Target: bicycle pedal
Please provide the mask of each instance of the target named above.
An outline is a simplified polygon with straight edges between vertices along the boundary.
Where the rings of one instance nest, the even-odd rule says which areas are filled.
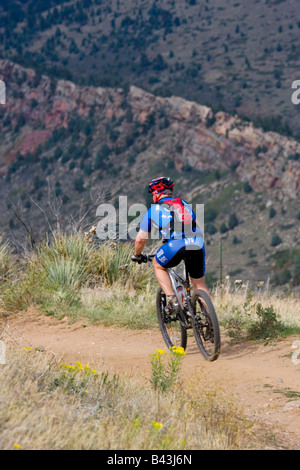
[[[170,317],[172,313],[172,312],[169,306],[165,306],[164,308],[164,312],[167,317]]]

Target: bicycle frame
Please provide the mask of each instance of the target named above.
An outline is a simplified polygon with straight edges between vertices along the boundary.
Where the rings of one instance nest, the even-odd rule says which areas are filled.
[[[188,274],[187,273],[186,264],[184,261],[185,274],[186,280],[182,279],[182,277],[176,272],[174,268],[168,268],[168,271],[173,289],[177,297],[176,286],[177,288],[176,281],[176,280],[180,282],[186,289],[187,290],[187,294],[190,294],[190,283]]]
[[[167,270],[170,278],[173,291],[176,297],[179,302],[179,305],[181,305],[181,300],[178,295],[176,281],[183,285],[186,290],[186,299],[189,310],[190,310],[191,293],[191,289],[189,277],[186,266],[186,262],[184,259],[184,266],[185,280],[176,272],[174,268],[168,268]],[[147,255],[147,260],[150,261],[155,257],[154,253],[153,255]]]
[[[174,268],[168,268],[168,271],[170,278],[173,291],[181,308],[182,312],[181,321],[182,325],[187,329],[192,328],[192,326],[187,316],[192,316],[193,314],[191,303],[191,299],[192,299],[190,282],[186,267],[186,262],[184,261],[185,280],[176,272]],[[177,289],[178,283],[182,285],[185,289],[186,293],[185,299],[186,303],[186,310],[182,304],[182,300],[179,296]]]

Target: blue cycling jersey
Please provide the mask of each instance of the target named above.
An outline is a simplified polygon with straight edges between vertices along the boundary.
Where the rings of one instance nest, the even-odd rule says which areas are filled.
[[[186,201],[177,199],[171,197],[167,197],[160,200],[159,203],[152,205],[148,210],[143,218],[140,226],[141,230],[150,233],[152,227],[158,230],[163,239],[167,240],[199,237],[203,238],[201,230],[196,224],[196,217],[194,212],[190,206]],[[182,204],[177,206],[185,212],[190,217],[189,222],[183,223],[182,214],[178,214],[176,210],[176,201],[180,201]],[[173,202],[175,202],[175,206],[171,206]]]

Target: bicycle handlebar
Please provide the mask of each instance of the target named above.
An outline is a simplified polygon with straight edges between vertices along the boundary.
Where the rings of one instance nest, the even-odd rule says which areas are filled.
[[[141,254],[137,256],[133,255],[131,259],[133,262],[137,262],[139,264],[144,263],[151,262],[154,257],[155,257],[155,254],[149,255],[148,255]]]

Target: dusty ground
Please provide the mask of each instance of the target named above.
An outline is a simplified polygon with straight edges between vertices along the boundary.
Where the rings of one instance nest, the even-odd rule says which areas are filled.
[[[233,346],[226,338],[222,338],[222,351],[217,361],[210,363],[203,359],[193,339],[189,338],[182,374],[186,379],[192,377],[200,380],[204,378],[206,383],[222,388],[242,409],[244,414],[253,420],[259,420],[266,424],[275,435],[280,435],[284,448],[300,450],[300,361],[292,359],[292,353],[298,351],[291,345],[300,338],[294,337],[265,345],[246,344]],[[166,349],[159,330],[139,331],[92,325],[84,327],[82,321],[70,325],[67,318],[60,320],[42,315],[34,309],[24,314],[20,314],[8,321],[4,335],[7,341],[15,341],[23,346],[40,346],[62,357],[65,362],[72,364],[77,361],[117,373],[125,374],[147,383],[151,375],[149,355],[159,348]],[[300,351],[296,358],[300,357]],[[296,347],[300,350],[300,345]]]

